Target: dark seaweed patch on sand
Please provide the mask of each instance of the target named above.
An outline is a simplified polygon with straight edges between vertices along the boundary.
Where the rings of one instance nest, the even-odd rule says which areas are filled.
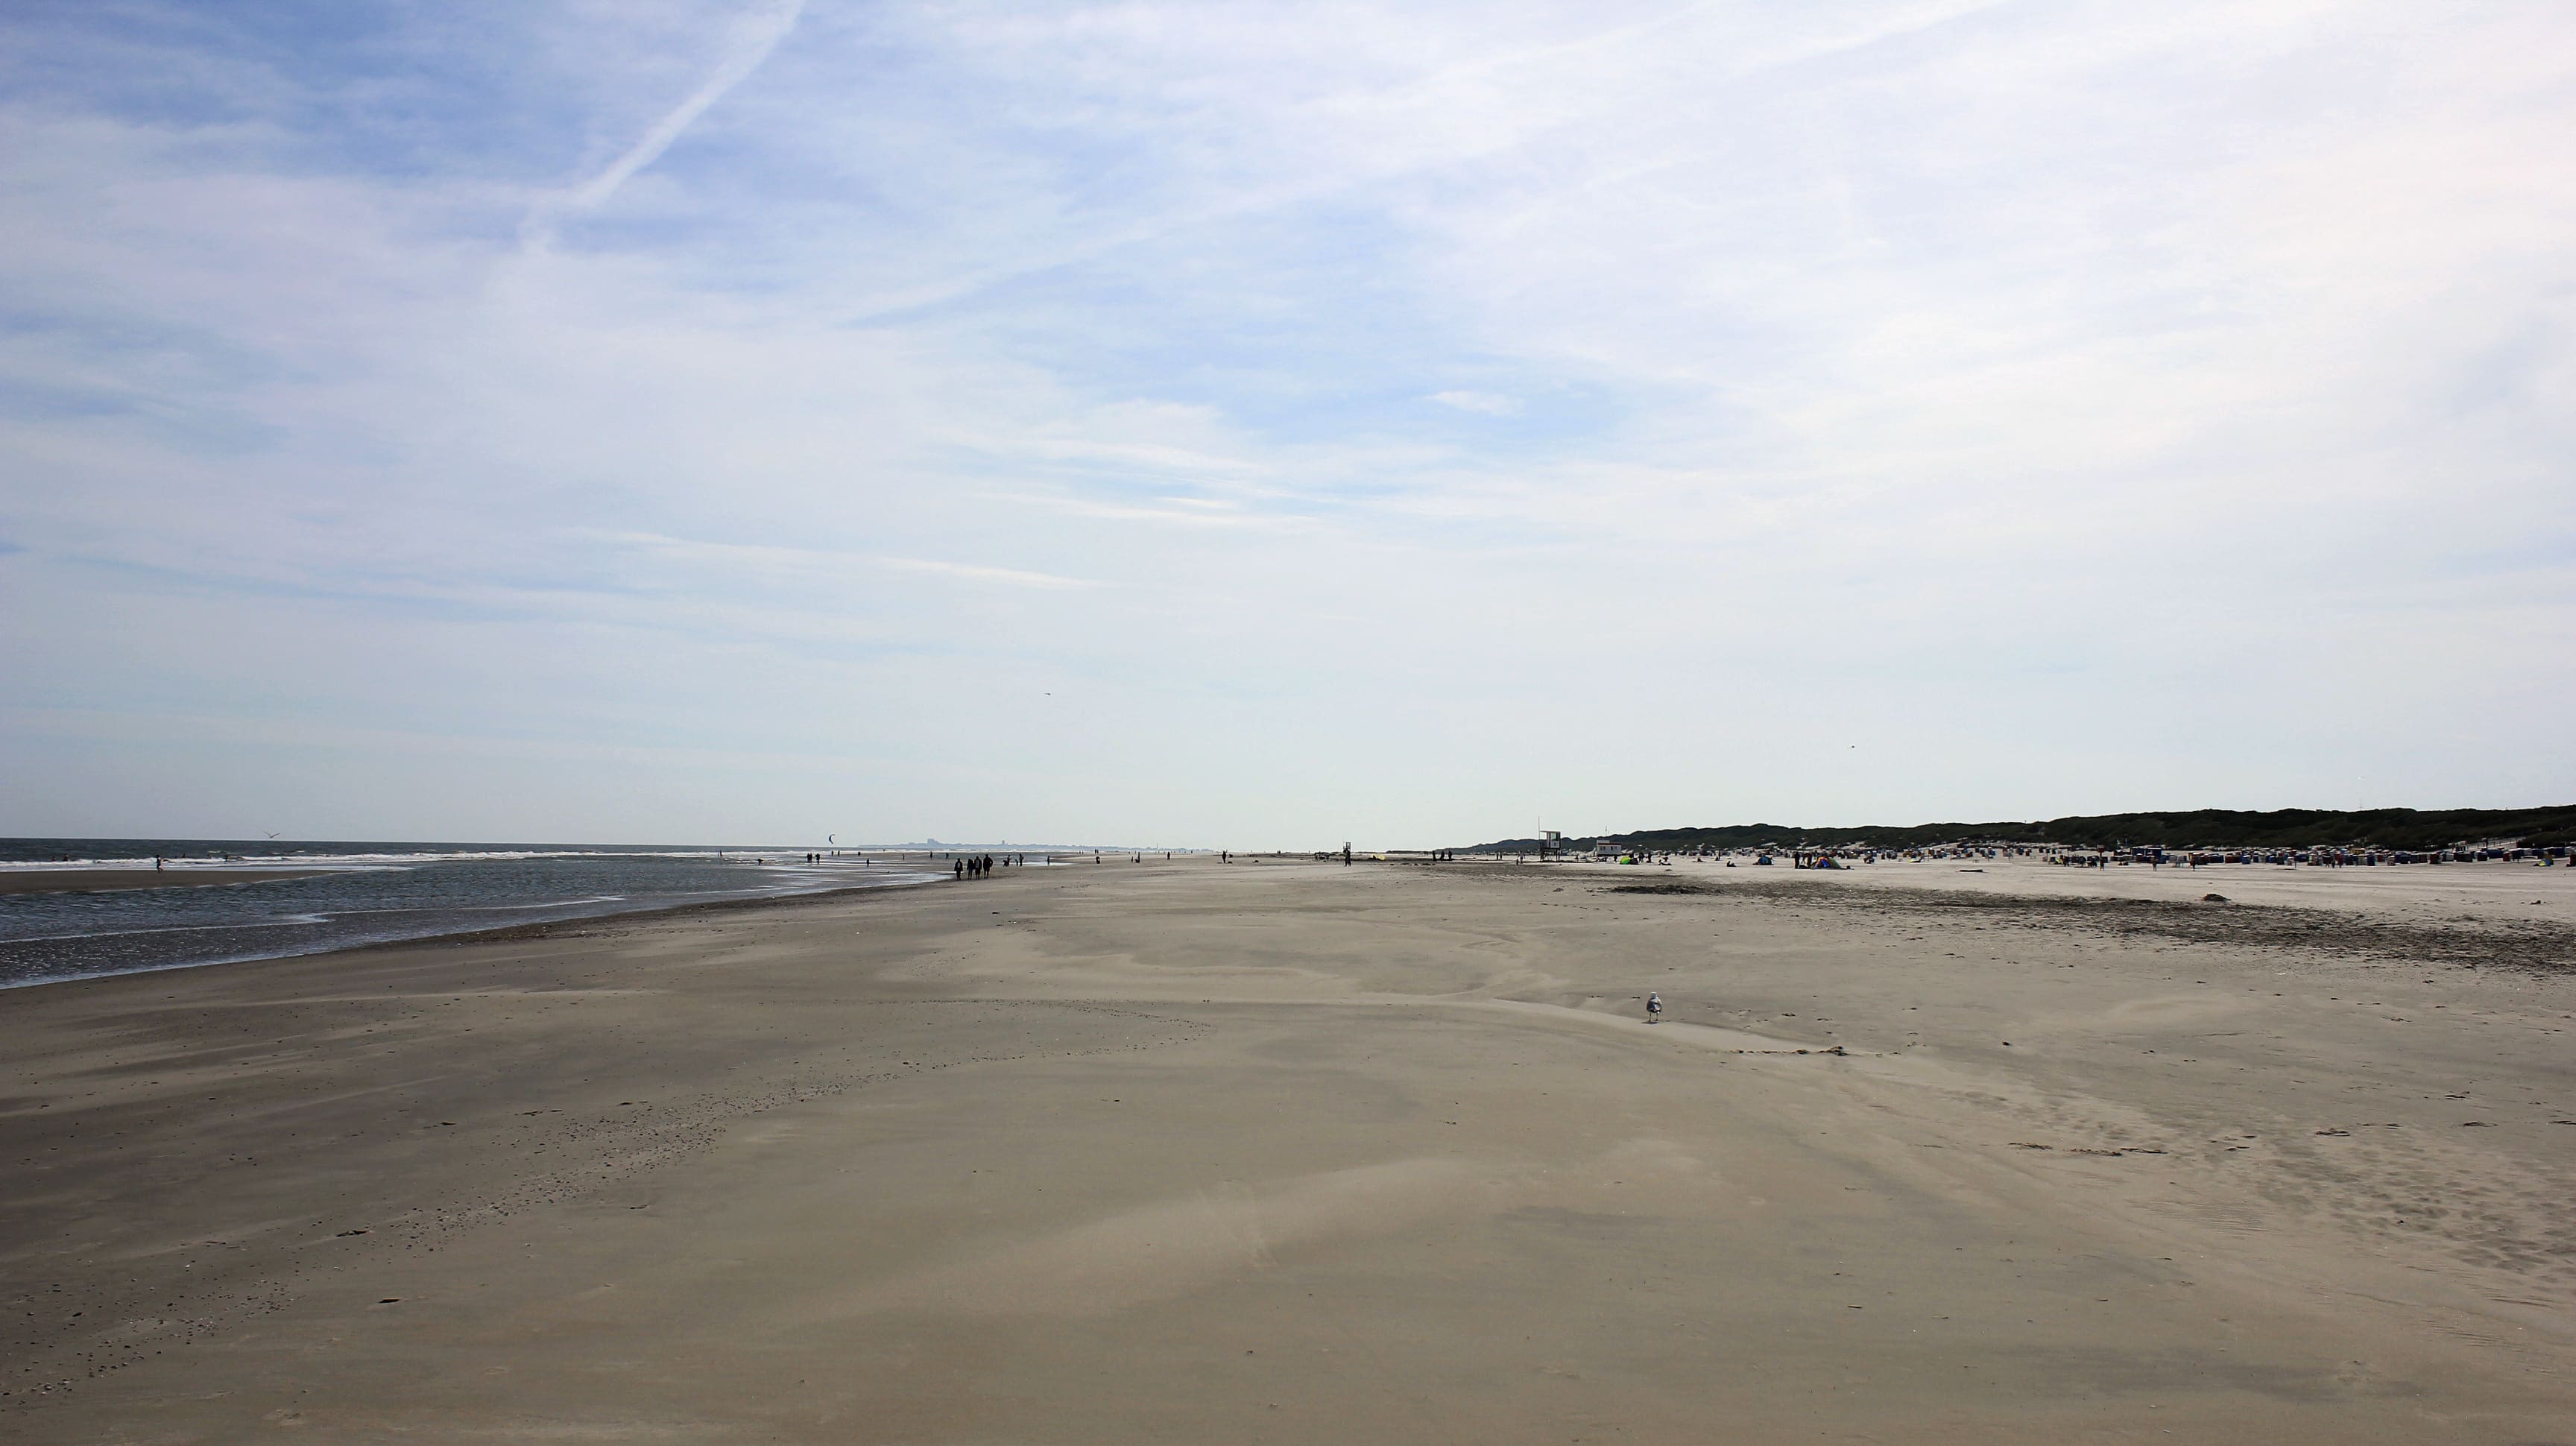
[[[2376,921],[2352,913],[2271,905],[2035,896],[1904,888],[1853,888],[1793,878],[1758,882],[1666,880],[1607,886],[1592,892],[1617,894],[1702,895],[1801,908],[1970,921],[1989,926],[2068,930],[2118,937],[2148,937],[2222,946],[2306,950],[2343,957],[2551,973],[2576,971],[2576,928],[2545,921],[2476,920],[2455,927]]]

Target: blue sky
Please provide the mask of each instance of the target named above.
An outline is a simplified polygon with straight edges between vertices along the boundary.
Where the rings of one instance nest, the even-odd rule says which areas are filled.
[[[1094,5],[589,0],[475,5],[19,3],[0,22],[0,833],[554,839],[1111,838],[1241,846],[1401,845],[1678,823],[2029,817],[2130,808],[2525,804],[2576,800],[2576,166],[2576,22],[2561,4],[2105,3]]]

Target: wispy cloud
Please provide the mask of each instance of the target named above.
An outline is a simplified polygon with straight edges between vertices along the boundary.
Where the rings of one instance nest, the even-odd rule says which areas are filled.
[[[765,573],[845,574],[855,569],[876,568],[933,575],[963,581],[1036,589],[1084,589],[1103,585],[1095,581],[1030,570],[920,558],[885,556],[858,552],[777,545],[712,542],[644,533],[603,533],[603,540],[646,551],[658,557]]]
[[[881,560],[884,565],[895,569],[978,583],[1046,590],[1075,590],[1102,586],[1096,581],[1016,569],[924,559],[890,557]]]
[[[1314,519],[1294,512],[1248,510],[1230,502],[1198,498],[1162,497],[1131,503],[1117,503],[1076,496],[1041,494],[1012,494],[998,499],[1012,504],[1031,506],[1069,517],[1198,529],[1277,531],[1312,527]]]
[[[760,68],[799,20],[807,0],[752,0],[728,28],[723,57],[697,89],[666,113],[639,138],[594,175],[569,190],[541,201],[523,225],[523,244],[541,246],[553,241],[553,228],[566,213],[593,210],[603,205],[635,174],[652,164],[711,107]]]
[[[1521,405],[1517,399],[1495,393],[1460,389],[1451,389],[1433,393],[1431,400],[1458,410],[1497,416],[1509,416],[1521,410]]]

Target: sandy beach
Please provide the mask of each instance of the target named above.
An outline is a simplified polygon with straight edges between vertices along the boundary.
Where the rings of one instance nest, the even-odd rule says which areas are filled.
[[[2576,1442],[2576,873],[2498,865],[2360,871],[1881,865],[1847,874],[1711,868],[1181,862],[1083,865],[738,908],[589,920],[481,938],[42,986],[0,994],[1,1437],[29,1441],[625,1440],[659,1442]]]

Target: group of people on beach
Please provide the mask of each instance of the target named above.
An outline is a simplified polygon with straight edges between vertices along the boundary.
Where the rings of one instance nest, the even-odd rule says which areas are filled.
[[[998,866],[1008,866],[1012,861],[1008,857],[998,860],[993,855],[977,855],[958,858],[953,865],[953,874],[958,881],[968,877],[982,877],[989,874]]]

